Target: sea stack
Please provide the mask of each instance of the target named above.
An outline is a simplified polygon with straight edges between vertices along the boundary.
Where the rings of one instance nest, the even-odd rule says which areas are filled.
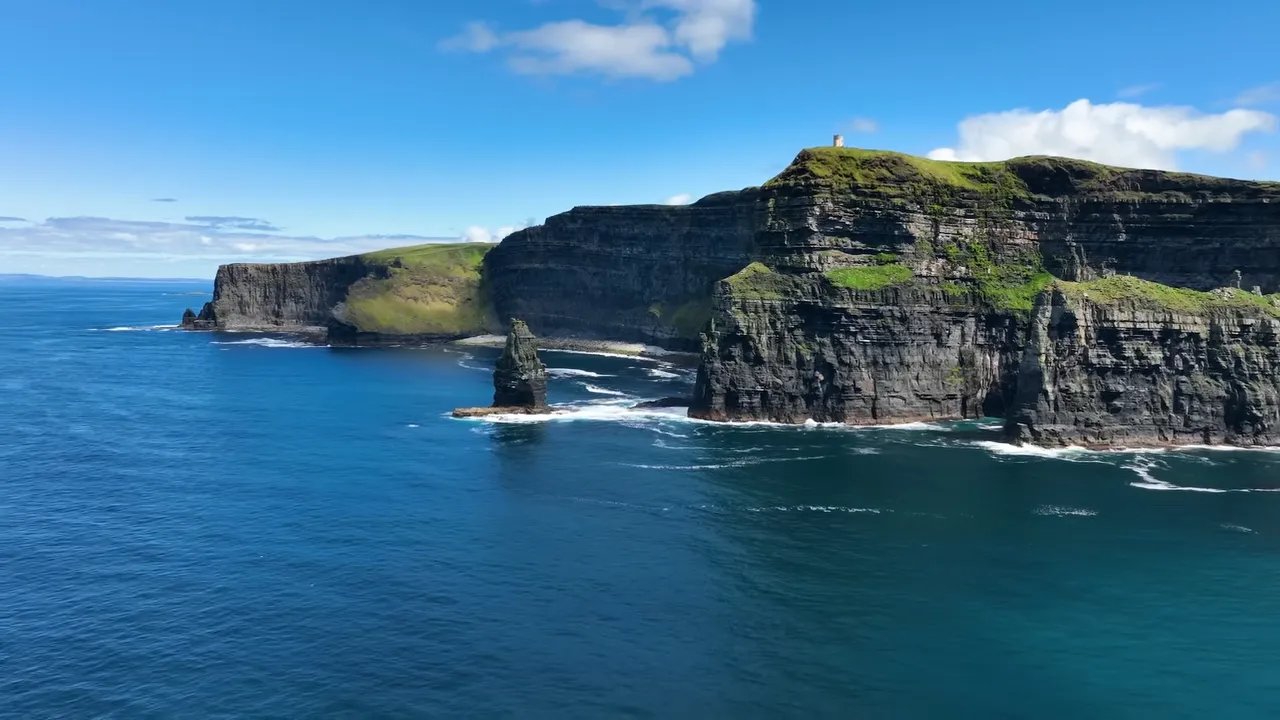
[[[503,354],[497,362],[494,374],[494,393],[493,406],[486,408],[458,408],[452,413],[456,417],[479,417],[487,415],[516,413],[531,414],[546,411],[546,368],[537,356],[536,339],[523,321],[512,318]]]
[[[217,325],[212,302],[208,302],[202,308],[201,312],[197,315],[191,308],[187,308],[183,314],[180,327],[187,330],[217,330]]]
[[[494,407],[515,407],[544,408],[546,404],[546,367],[537,357],[536,340],[524,321],[512,319],[503,354],[498,361],[494,374]]]

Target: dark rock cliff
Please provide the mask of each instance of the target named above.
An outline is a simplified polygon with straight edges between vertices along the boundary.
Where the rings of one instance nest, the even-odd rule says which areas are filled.
[[[330,337],[386,339],[446,337],[496,331],[495,317],[522,317],[538,335],[635,341],[703,352],[692,415],[714,419],[818,420],[868,424],[995,415],[1010,418],[1010,437],[1049,443],[1275,442],[1273,341],[1280,281],[1280,185],[1153,171],[1119,169],[1070,159],[1037,157],[990,163],[946,163],[893,153],[842,148],[815,148],[801,152],[788,168],[761,187],[712,195],[688,206],[579,207],[510,236],[486,255],[455,248],[446,263],[423,246],[339,260],[281,266],[227,266],[221,270],[214,300],[189,326],[231,329],[330,327]],[[1148,360],[1158,350],[1173,370]]]
[[[193,323],[194,329],[249,330],[323,331],[332,323],[334,308],[344,301],[353,285],[374,270],[358,256],[319,261],[273,264],[232,264],[219,267],[215,280],[213,299],[205,305],[199,316],[200,324]]]
[[[764,206],[753,242],[754,264],[717,283],[691,415],[717,420],[833,421],[868,424],[995,415],[1022,419],[1009,425],[1010,437],[1051,443],[1130,444],[1173,442],[1271,442],[1276,431],[1275,386],[1264,379],[1272,365],[1267,331],[1279,313],[1264,293],[1280,291],[1280,185],[1116,168],[1057,158],[1024,158],[1001,163],[942,163],[890,153],[826,148],[804,151],[789,168],[757,192],[755,206]],[[1043,361],[1056,368],[1039,386],[1029,380],[1030,357],[1040,352],[1043,320],[1032,311],[1068,286],[1079,296],[1100,295],[1160,311],[1181,306],[1181,320],[1160,332],[1211,338],[1210,326],[1221,330],[1223,351],[1254,358],[1228,368],[1220,357],[1214,388],[1199,380],[1182,381],[1166,423],[1186,428],[1176,433],[1134,412],[1090,415],[1118,392],[1137,406],[1155,401],[1139,369],[1126,381],[1097,359],[1108,341],[1110,353],[1138,352],[1142,341],[1131,315],[1100,311],[1090,315],[1092,332]],[[1055,401],[1058,381],[1069,384],[1076,411]],[[1195,413],[1217,413],[1216,426]],[[1230,284],[1246,288],[1204,293]]]
[[[1005,422],[1010,437],[1039,444],[1132,446],[1178,444],[1280,445],[1280,317],[1260,307],[1154,307],[1129,300],[1101,303],[1085,294],[1056,288],[1038,298],[1026,348],[1018,367],[1015,408]]]
[[[548,219],[544,225],[521,230],[503,240],[486,258],[484,279],[497,315],[523,317],[538,335],[564,335],[648,343],[672,349],[697,350],[698,334],[708,320],[713,283],[739,270],[750,261],[757,216],[754,192],[716,194],[689,206],[580,207]]]

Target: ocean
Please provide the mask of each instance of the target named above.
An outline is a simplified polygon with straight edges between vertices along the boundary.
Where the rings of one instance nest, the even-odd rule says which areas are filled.
[[[173,329],[183,309],[204,303],[207,283],[0,283],[0,716],[19,718],[1022,718],[1265,718],[1280,710],[1280,453],[1213,450],[1119,453],[1022,449],[1000,444],[997,420],[875,428],[728,426],[691,421],[675,410],[632,411],[635,402],[689,391],[694,368],[675,361],[545,351],[552,401],[570,411],[562,416],[456,420],[448,411],[491,401],[494,349],[476,348],[339,349],[310,345],[286,336],[188,333]]]

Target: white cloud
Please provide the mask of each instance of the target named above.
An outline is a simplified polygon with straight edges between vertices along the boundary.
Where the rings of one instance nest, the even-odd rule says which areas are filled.
[[[474,22],[467,25],[462,34],[440,42],[441,50],[463,50],[482,53],[504,47],[510,52],[508,63],[515,72],[537,75],[597,74],[612,78],[643,78],[668,82],[695,72],[695,63],[713,63],[728,42],[750,40],[756,9],[755,0],[639,0],[625,22],[614,25],[599,25],[576,19],[547,23],[532,29],[499,33],[485,23]]]
[[[956,148],[938,148],[927,154],[932,159],[969,161],[998,160],[1027,155],[1052,155],[1073,157],[1128,167],[1163,169],[1176,169],[1178,150],[1203,150],[1222,152],[1235,149],[1246,133],[1275,131],[1277,119],[1274,115],[1256,110],[1235,109],[1219,114],[1205,114],[1192,108],[1175,106],[1149,107],[1129,103],[1093,104],[1082,98],[1059,110],[1032,111],[1021,109],[969,117],[958,123],[959,143]]]
[[[138,221],[95,217],[56,217],[21,227],[0,226],[0,258],[77,258],[132,259],[136,264],[179,261],[239,262],[244,261],[292,261],[349,255],[390,247],[433,242],[454,242],[457,238],[436,238],[411,235],[370,235],[330,238],[286,235],[243,230],[219,223]]]
[[[499,45],[500,41],[494,30],[487,24],[483,22],[471,22],[466,25],[460,35],[442,41],[439,46],[441,50],[448,51],[458,50],[483,53],[491,50]]]
[[[874,119],[863,117],[855,117],[850,124],[850,130],[859,133],[876,133],[879,129],[879,125]]]
[[[1144,95],[1161,87],[1161,83],[1150,83],[1134,85],[1123,88],[1116,92],[1117,97],[1125,99],[1133,99]]]
[[[491,231],[491,230],[483,226],[471,226],[466,229],[462,235],[461,239],[468,242],[499,242],[510,234],[529,226],[530,222],[522,224],[503,226]]]
[[[1235,104],[1242,106],[1259,106],[1280,103],[1280,82],[1274,82],[1247,89],[1238,95],[1235,99]]]
[[[663,204],[670,205],[688,205],[693,199],[691,195],[687,193],[682,193],[673,196],[667,199]]]

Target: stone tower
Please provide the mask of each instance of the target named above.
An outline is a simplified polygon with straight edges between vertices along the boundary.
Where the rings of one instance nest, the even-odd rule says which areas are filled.
[[[836,134],[833,139],[833,147],[844,147],[844,140],[842,135]]]

